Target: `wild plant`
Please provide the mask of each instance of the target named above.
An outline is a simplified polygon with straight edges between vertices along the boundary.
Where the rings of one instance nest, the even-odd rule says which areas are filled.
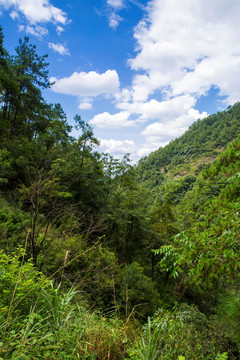
[[[153,325],[152,321],[151,320],[149,316],[147,322],[144,332],[144,333],[140,340],[136,342],[136,349],[134,353],[132,355],[132,359],[140,360],[154,360],[158,359],[159,351],[158,347],[160,338],[161,338],[161,330],[159,326]]]
[[[54,332],[55,331],[59,330],[63,328],[74,315],[75,308],[72,306],[71,302],[73,298],[78,292],[73,287],[69,289],[66,293],[61,293],[61,283],[55,288],[53,283],[51,280],[50,285],[50,289],[46,290],[47,289],[42,289],[42,293],[45,300],[46,307],[45,311],[48,311],[48,323]]]

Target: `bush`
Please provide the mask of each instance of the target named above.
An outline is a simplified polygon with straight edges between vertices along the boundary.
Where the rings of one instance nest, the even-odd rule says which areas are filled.
[[[141,359],[152,360],[156,359],[163,360],[174,360],[178,359],[193,360],[212,360],[224,352],[228,352],[229,359],[238,359],[238,352],[234,352],[231,346],[231,343],[228,338],[219,332],[217,327],[208,320],[205,315],[198,311],[199,310],[195,307],[184,304],[171,311],[167,311],[162,309],[158,310],[151,322],[149,320],[146,327],[144,328],[142,337],[136,341],[130,352],[131,354],[131,359],[137,360]]]
[[[134,263],[125,266],[120,276],[120,296],[122,304],[122,307],[124,307],[126,303],[126,296],[128,300],[128,308],[130,313],[133,309],[135,315],[139,314],[140,316],[147,317],[147,315],[153,314],[160,302],[159,295],[157,291],[154,286],[154,284],[151,279],[144,275],[143,269],[139,264],[134,262]]]
[[[7,255],[0,251],[0,272],[1,276],[0,289],[0,359],[16,360],[44,359],[52,360],[56,359],[67,360],[84,359],[101,360],[105,359],[120,360],[125,359],[125,349],[124,342],[126,338],[124,328],[121,322],[116,319],[106,318],[95,312],[91,314],[82,304],[75,301],[77,291],[73,288],[62,290],[60,285],[56,286],[42,274],[35,269],[31,261],[24,262],[24,250],[20,249],[15,255]]]

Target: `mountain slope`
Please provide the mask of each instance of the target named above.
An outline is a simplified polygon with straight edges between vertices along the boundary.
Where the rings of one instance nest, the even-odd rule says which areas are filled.
[[[177,179],[187,175],[195,175],[216,158],[216,156],[224,150],[229,142],[235,139],[240,132],[240,103],[236,103],[233,107],[229,106],[226,111],[211,115],[202,120],[199,120],[192,124],[188,130],[180,137],[172,141],[166,146],[157,150],[139,161],[137,168],[138,177],[147,187],[152,189],[164,183],[166,179]]]

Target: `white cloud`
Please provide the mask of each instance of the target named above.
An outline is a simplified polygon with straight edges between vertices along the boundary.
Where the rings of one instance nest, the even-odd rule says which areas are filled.
[[[70,55],[69,51],[63,44],[59,43],[55,44],[57,43],[48,43],[48,47],[56,52],[57,52],[61,55]]]
[[[193,108],[195,106],[196,100],[193,96],[187,95],[180,96],[177,96],[161,102],[153,99],[148,102],[120,103],[117,106],[121,109],[128,111],[129,114],[140,114],[139,118],[134,123],[143,123],[152,120],[158,120],[150,124],[140,133],[146,137],[146,142],[137,151],[138,157],[144,156],[157,149],[161,146],[168,145],[169,141],[183,134],[194,121],[207,116],[206,112],[201,113]]]
[[[107,17],[108,17],[109,26],[113,29],[115,30],[123,19],[122,18],[118,13],[117,15],[117,11],[121,10],[124,6],[124,1],[122,0],[107,0],[106,3],[108,5],[109,9]]]
[[[18,12],[14,11],[13,10],[10,14],[10,17],[14,20],[18,18],[19,16]]]
[[[117,72],[114,70],[108,70],[104,73],[100,74],[94,71],[87,72],[74,72],[71,76],[59,79],[53,77],[49,80],[56,83],[52,86],[52,90],[59,93],[77,96],[80,98],[83,97],[94,97],[100,95],[110,95],[114,93],[118,90],[119,84],[119,80]]]
[[[30,34],[35,36],[39,38],[41,38],[48,33],[48,30],[44,27],[38,25],[36,26],[32,26],[28,25],[26,26],[20,25],[19,27],[19,31],[23,31],[27,34]]]
[[[164,146],[171,140],[183,134],[196,119],[207,116],[206,112],[200,113],[195,107],[199,98],[204,95],[208,95],[209,89],[214,88],[219,90],[219,95],[223,96],[225,103],[230,104],[240,100],[240,89],[239,85],[240,71],[240,45],[239,41],[240,33],[239,22],[240,4],[239,0],[212,0],[209,4],[209,0],[152,0],[148,3],[146,16],[139,22],[134,31],[134,36],[136,40],[136,56],[128,61],[129,65],[135,73],[130,87],[123,89],[115,94],[116,106],[120,110],[120,114],[125,112],[128,114],[127,121],[134,115],[139,117],[134,123],[148,123],[146,127],[141,133],[146,139],[145,143],[133,151],[139,156],[143,156],[156,149],[160,146]],[[110,114],[104,119],[101,113],[96,118],[103,127],[110,123],[110,118],[114,122]]]
[[[239,0],[232,0],[228,2],[224,0],[212,0],[210,5],[208,0],[179,0],[153,0],[149,3],[148,12],[148,17],[139,23],[135,30],[134,35],[137,41],[137,56],[128,62],[133,70],[144,70],[145,74],[137,75],[133,81],[132,95],[134,101],[145,101],[149,95],[158,89],[165,95],[172,96],[183,94],[191,94],[197,98],[207,93],[211,86],[215,86],[219,88],[222,95],[228,96],[228,101],[233,102],[240,99],[240,89],[238,85],[238,80],[240,76],[240,46],[239,42],[240,30],[238,25],[239,21],[240,5]]]
[[[130,113],[126,111],[122,111],[122,112],[115,114],[111,114],[107,112],[102,113],[94,116],[89,122],[92,125],[94,125],[100,128],[119,129],[119,128],[130,127],[135,126],[135,121],[131,120],[129,120]]]
[[[123,20],[118,14],[112,13],[109,16],[108,21],[109,19],[109,26],[114,29],[116,29],[118,26],[120,22],[121,21]]]
[[[112,155],[117,158],[122,159],[125,154],[130,153],[130,157],[132,164],[136,163],[139,159],[140,158],[146,155],[160,147],[161,145],[160,143],[150,144],[147,143],[140,146],[136,146],[135,142],[132,140],[127,139],[125,140],[112,140],[114,139],[106,140],[102,139],[100,140],[100,144],[99,151],[101,152],[108,153]]]
[[[58,25],[56,28],[57,34],[60,35],[64,30],[64,28],[63,27]]]
[[[130,90],[125,88],[120,91],[115,93],[115,97],[116,101],[120,102],[118,101],[126,102],[130,101],[131,97],[131,92]]]
[[[118,140],[112,140],[114,139],[107,140],[101,139],[100,142],[100,151],[104,152],[109,153],[115,156],[115,157],[122,158],[124,154],[129,153],[133,154],[136,150],[136,148],[135,144],[133,140],[122,140],[124,141]]]
[[[6,9],[13,7],[15,12],[21,13],[31,24],[35,24],[43,22],[51,22],[65,24],[67,23],[67,16],[65,12],[60,9],[55,7],[51,4],[49,0],[0,0],[0,4]]]
[[[80,109],[84,110],[88,110],[92,108],[92,104],[91,103],[87,101],[84,101],[80,103],[78,107]]]
[[[177,118],[170,121],[164,122],[156,122],[148,125],[144,131],[142,131],[142,135],[145,135],[147,138],[147,144],[157,144],[156,149],[160,146],[164,146],[172,139],[178,137],[184,133],[192,123],[198,119],[201,119],[207,116],[206,112],[201,113],[197,110],[193,109],[189,109],[188,111]]]
[[[107,4],[115,9],[119,9],[123,8],[124,4],[123,5],[123,0],[107,0]]]
[[[183,96],[178,96],[168,100],[162,101],[161,102],[154,99],[147,102],[135,102],[131,103],[127,102],[118,103],[117,107],[130,113],[140,114],[138,121],[143,122],[154,119],[160,119],[164,122],[169,121],[178,117],[182,114],[187,112],[194,106],[196,102],[195,98],[189,95],[181,95]]]
[[[148,155],[152,152],[156,150],[160,147],[164,146],[168,144],[168,142],[165,143],[161,142],[153,141],[150,143],[146,143],[141,145],[137,152],[137,161],[140,157],[141,158]]]

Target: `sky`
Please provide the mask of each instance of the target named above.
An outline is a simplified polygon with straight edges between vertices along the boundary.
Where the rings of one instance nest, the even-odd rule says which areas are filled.
[[[51,89],[45,90],[43,94],[47,102],[61,104],[70,124],[74,124],[73,117],[78,114],[93,127],[95,136],[102,142],[98,150],[120,158],[126,153],[130,153],[131,159],[135,162],[184,133],[193,122],[214,113],[222,110],[240,100],[240,0],[48,0],[0,0],[0,21],[5,38],[5,46],[12,55],[20,37],[29,36],[31,43],[36,44],[38,55],[48,54],[50,80],[55,82]]]

